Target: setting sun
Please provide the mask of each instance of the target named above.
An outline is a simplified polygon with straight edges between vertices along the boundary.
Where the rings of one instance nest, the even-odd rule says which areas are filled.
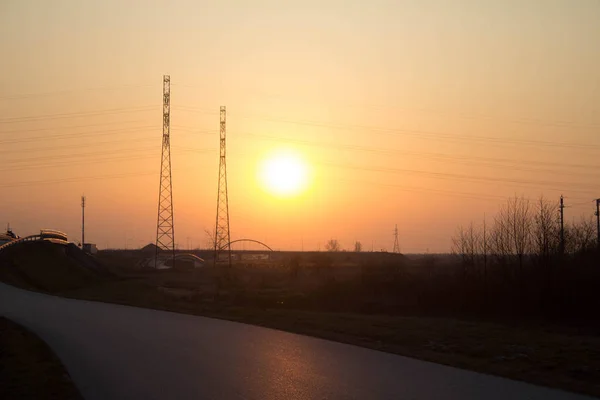
[[[259,174],[262,185],[269,192],[276,195],[285,196],[289,196],[298,194],[305,189],[307,182],[307,167],[305,162],[295,154],[287,152],[280,152],[271,156],[264,161],[260,168]]]

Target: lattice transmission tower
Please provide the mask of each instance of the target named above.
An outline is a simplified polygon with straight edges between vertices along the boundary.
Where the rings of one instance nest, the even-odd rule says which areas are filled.
[[[396,224],[394,231],[394,240],[393,253],[400,253],[399,238],[398,229]]]
[[[226,259],[230,268],[231,264],[230,231],[229,219],[228,204],[227,178],[226,165],[226,106],[220,106],[220,153],[217,202],[216,228],[215,231],[215,243],[214,266],[218,261],[222,261],[223,255],[226,254]]]
[[[170,141],[170,75],[163,75],[163,120],[162,151],[160,177],[157,231],[156,246],[155,267],[156,269],[159,252],[163,250],[172,252],[172,260],[174,263],[175,251],[172,188],[171,164]]]
[[[85,213],[86,197],[82,195],[81,197],[82,217],[82,229],[81,248],[85,250]]]

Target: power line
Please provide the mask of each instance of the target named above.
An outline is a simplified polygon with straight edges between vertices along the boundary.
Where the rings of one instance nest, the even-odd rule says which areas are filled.
[[[592,173],[584,172],[578,173],[560,170],[535,169],[519,167],[518,164],[537,166],[546,166],[562,168],[590,169],[600,168],[600,165],[584,164],[558,163],[500,158],[481,157],[473,156],[458,156],[441,153],[419,152],[401,150],[377,148],[354,145],[310,141],[278,137],[270,135],[251,133],[245,132],[242,137],[252,136],[268,140],[299,144],[307,146],[332,148],[337,150],[360,151],[395,155],[399,154],[417,157],[462,163],[470,165],[482,165],[494,168],[509,168],[523,171],[582,176],[600,177],[599,173]],[[188,129],[194,132],[194,128],[180,127],[180,129]],[[204,132],[203,133],[212,134],[215,132]],[[502,165],[495,165],[492,163],[497,163]]]
[[[145,152],[153,149],[153,147],[132,147],[134,148],[114,149],[103,151],[90,152],[82,153],[73,153],[65,155],[44,156],[36,157],[23,158],[13,159],[6,159],[2,161],[11,164],[26,164],[32,161],[37,161],[52,160],[57,159],[62,160],[72,158],[79,158],[84,157],[88,159],[95,156],[112,155],[120,153],[125,153],[129,152],[133,153],[138,152]]]
[[[208,108],[197,108],[182,106],[175,106],[174,105],[173,110],[180,111],[196,113],[199,113],[209,115],[214,115],[218,113],[213,110]]]
[[[320,162],[320,164],[341,168],[368,171],[395,173],[412,174],[425,175],[440,179],[489,182],[493,183],[497,182],[518,184],[525,185],[536,185],[541,186],[557,184],[565,186],[580,187],[570,182],[540,181],[509,179],[475,176],[437,172],[395,168],[371,167],[353,165],[349,164],[341,164],[325,162]],[[570,190],[572,191],[584,193],[590,193],[589,191],[577,190]],[[560,191],[564,189],[551,189]],[[588,185],[580,184],[584,186]]]
[[[342,169],[349,169],[378,172],[399,173],[405,173],[431,175],[433,179],[445,180],[472,181],[486,183],[493,183],[498,182],[510,184],[521,187],[529,188],[533,185],[540,187],[545,190],[557,191],[558,192],[565,190],[565,188],[548,187],[547,184],[565,184],[566,186],[589,187],[585,183],[559,182],[537,181],[531,180],[527,181],[523,180],[505,179],[489,177],[473,177],[466,175],[448,174],[432,171],[412,170],[388,168],[366,167],[349,164],[340,163],[324,162],[313,162],[313,164],[318,164],[327,166],[331,166]],[[591,192],[587,190],[570,189],[570,191],[589,195]],[[341,178],[336,178],[336,181],[346,181],[352,183],[357,183],[357,181],[351,181]],[[492,199],[507,199],[503,196],[492,196]],[[467,193],[467,198],[474,198],[473,195],[479,195],[472,193]],[[480,198],[484,200],[490,200],[489,195],[484,195],[488,198]],[[382,186],[390,186],[399,187],[392,185],[387,185],[383,184]]]
[[[585,205],[589,205],[591,203],[595,202],[595,199],[593,200],[582,202],[571,204],[568,206],[564,206],[567,207],[573,207]],[[569,197],[564,197],[567,198]]]
[[[518,170],[534,172],[548,172],[558,174],[574,175],[579,176],[586,175],[594,177],[600,177],[599,173],[576,173],[559,170],[551,170],[524,168],[516,166],[514,163],[518,163],[536,165],[545,165],[559,167],[586,168],[584,169],[596,168],[600,168],[600,166],[577,164],[566,164],[566,165],[554,163],[517,160],[504,159],[467,156],[454,156],[441,153],[431,153],[377,148],[354,145],[350,145],[309,141],[283,138],[267,135],[249,133],[245,133],[244,136],[250,136],[262,138],[270,140],[285,142],[315,147],[326,147],[339,150],[354,151],[361,151],[385,154],[397,155],[399,154],[411,156],[460,163],[483,165],[491,167],[505,168],[509,167]],[[493,162],[505,165],[494,165]]]
[[[79,125],[74,125],[54,127],[36,128],[25,128],[8,131],[0,131],[0,134],[8,134],[28,132],[48,131],[55,130],[59,130],[72,129],[92,127],[105,126],[116,125],[121,126],[125,124],[136,123],[144,123],[148,121],[142,120],[136,120],[134,121],[124,121],[108,122],[91,124]]]
[[[507,196],[494,195],[490,195],[474,193],[455,191],[436,189],[424,188],[377,182],[371,181],[336,178],[334,182],[343,182],[362,185],[366,185],[386,187],[395,188],[405,192],[430,193],[441,194],[454,197],[464,198],[477,200],[492,201],[506,200]]]
[[[7,168],[0,168],[0,172],[9,172],[33,169],[38,169],[42,168],[47,169],[54,168],[69,167],[77,165],[84,165],[120,161],[125,161],[149,159],[156,157],[159,154],[154,152],[150,154],[133,156],[130,155],[114,157],[88,158],[81,160],[74,160],[62,162],[47,163],[27,164],[14,166]],[[173,152],[176,154],[192,153],[197,154],[212,152],[217,149],[188,149],[184,148],[179,151]]]
[[[62,160],[70,158],[77,158],[86,157],[87,160],[90,157],[101,155],[112,155],[120,153],[133,152],[131,153],[153,150],[152,147],[132,147],[126,148],[113,149],[102,151],[78,153],[63,154],[46,156],[24,158],[20,157],[15,159],[4,159],[0,162],[11,164],[19,164],[28,163],[32,161],[54,160],[55,159]],[[194,148],[178,147],[172,147],[175,149],[181,149],[185,151],[205,152],[215,150],[211,148]],[[92,147],[97,148],[100,146],[96,143],[92,146],[78,146],[85,148]],[[155,138],[143,138],[144,141],[155,140]],[[55,147],[51,149],[61,150],[64,148],[59,147]],[[128,143],[131,142],[129,139]]]
[[[209,129],[203,130],[199,130],[194,128],[178,126],[172,126],[173,129],[178,131],[185,132],[189,134],[202,135],[214,135],[218,134],[218,132],[214,130]]]
[[[108,141],[93,142],[84,144],[70,145],[39,147],[14,150],[15,149],[0,150],[0,154],[30,153],[35,152],[72,149],[89,148],[96,148],[103,145],[110,144],[131,143],[132,139],[138,142],[152,140],[157,140],[152,137],[133,138],[130,134],[127,139],[123,139]],[[56,139],[71,138],[64,135],[72,135],[75,139],[82,138],[86,138],[92,136],[108,136],[117,133],[127,132],[134,133],[144,133],[152,128],[148,127],[143,127],[139,129],[131,130],[129,128],[112,130],[110,131],[98,131],[78,133],[53,135],[47,136],[38,136],[35,141],[34,138],[24,138],[20,140],[13,140],[4,142],[0,141],[0,144],[10,144],[25,143],[37,141],[43,141],[43,139]],[[190,134],[187,132],[183,132],[180,134],[185,135]]]
[[[0,171],[4,172],[8,172],[32,169],[46,168],[69,167],[76,165],[83,165],[119,161],[138,160],[151,158],[156,156],[156,154],[151,154],[147,155],[133,156],[108,157],[96,159],[84,160],[80,160],[61,162],[47,163],[43,163],[31,165],[22,165],[8,168],[0,169]]]
[[[496,115],[489,114],[447,110],[438,110],[430,108],[410,108],[397,105],[383,104],[345,104],[336,102],[334,106],[342,108],[351,108],[365,110],[390,110],[396,113],[400,110],[413,113],[440,114],[450,115],[453,117],[462,119],[503,122],[515,124],[532,125],[563,128],[586,129],[600,129],[600,124],[583,124],[576,121],[554,120],[526,117],[520,117]],[[281,94],[274,94],[262,92],[257,97],[263,96],[263,98],[272,99],[280,101],[288,96]],[[177,86],[182,88],[191,89],[201,88],[205,90],[206,86],[179,84]],[[185,108],[194,109],[192,105]],[[295,103],[298,99],[294,98]]]
[[[376,134],[384,134],[416,136],[420,138],[427,139],[433,138],[454,141],[467,141],[471,143],[477,141],[487,143],[495,143],[517,145],[542,146],[553,147],[568,147],[586,150],[592,149],[596,150],[600,149],[600,145],[591,144],[532,140],[522,139],[509,139],[497,137],[490,137],[482,136],[453,134],[445,132],[438,132],[407,129],[378,127],[344,124],[336,124],[314,121],[308,121],[284,119],[261,116],[244,116],[242,113],[241,117],[246,118],[300,125],[322,127],[346,130],[361,130],[365,132]]]
[[[130,144],[132,138],[128,137],[127,139],[122,139],[109,141],[105,141],[82,144],[72,145],[52,146],[29,148],[16,150],[12,149],[4,150],[0,150],[0,154],[14,154],[17,152],[21,154],[24,154],[40,152],[49,152],[57,150],[67,150],[78,149],[97,148],[109,144]],[[139,143],[140,142],[152,140],[153,141],[157,139],[150,137],[144,137],[142,138],[135,138],[135,141]]]
[[[129,90],[133,88],[153,87],[153,85],[145,84],[129,84],[127,85],[113,86],[90,88],[84,88],[76,90],[65,90],[49,92],[28,93],[22,94],[16,94],[4,96],[0,96],[0,99],[5,100],[15,100],[32,98],[39,97],[46,97],[67,95],[81,92],[102,91],[125,90]]]
[[[30,137],[0,141],[0,144],[9,144],[33,142],[48,140],[57,140],[75,138],[112,135],[116,133],[145,131],[147,130],[156,129],[156,126],[149,125],[147,126],[124,128],[109,130],[90,131],[82,132],[60,134]]]
[[[95,111],[68,113],[61,113],[31,116],[15,117],[0,119],[0,123],[7,124],[29,122],[34,122],[46,120],[51,120],[69,118],[85,117],[115,114],[129,113],[149,111],[153,110],[157,107],[151,105],[149,106],[140,106],[136,107],[108,109]]]
[[[136,173],[116,174],[109,175],[75,177],[71,178],[52,179],[32,181],[17,182],[0,184],[0,188],[10,188],[32,186],[39,185],[54,184],[69,183],[85,181],[109,179],[129,177],[133,177],[153,175],[155,172],[140,172]]]
[[[559,191],[564,189],[552,188],[548,188],[547,185],[563,185],[573,187],[588,187],[583,183],[549,181],[509,179],[488,177],[482,177],[434,172],[417,170],[364,167],[341,164],[328,163],[326,162],[322,164],[343,168],[358,169],[369,171],[422,174],[430,175],[438,179],[446,179],[489,182],[502,182],[523,185],[537,185],[552,190]],[[297,140],[282,139],[273,136],[244,133],[244,136],[250,136],[265,137],[270,139],[286,141],[319,147],[325,146],[338,148],[346,150],[359,151],[391,152],[416,155],[420,156],[424,155],[433,157],[452,158],[454,157],[436,153],[405,152],[373,148],[368,148],[361,146],[327,144]],[[493,159],[490,161],[507,162],[518,162],[517,160],[497,159]],[[550,172],[554,173],[559,171],[552,171],[536,169],[530,171],[537,172]],[[497,166],[489,165],[493,167],[506,168],[515,166],[511,165]],[[468,163],[468,157],[456,157],[463,160]],[[540,163],[542,165],[555,165],[551,163]],[[586,174],[581,174],[565,173],[580,176]],[[475,159],[481,159],[485,160],[487,159],[479,157]],[[576,165],[576,167],[582,167],[585,165]],[[590,193],[586,191],[579,191],[583,193]],[[467,196],[473,196],[473,194],[467,194]],[[484,199],[488,200],[489,196]]]

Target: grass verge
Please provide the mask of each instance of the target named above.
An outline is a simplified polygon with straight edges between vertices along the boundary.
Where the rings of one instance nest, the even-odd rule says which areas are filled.
[[[8,319],[0,317],[0,398],[5,400],[16,399],[56,400],[60,399],[73,400],[82,398],[66,371],[58,359],[41,339],[29,331]]]

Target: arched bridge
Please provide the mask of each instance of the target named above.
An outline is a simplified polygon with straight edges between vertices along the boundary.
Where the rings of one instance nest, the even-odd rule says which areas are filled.
[[[157,258],[153,257],[141,261],[140,265],[144,267],[152,267],[156,266],[157,269],[168,269],[173,267],[172,263],[173,259],[171,255],[169,255],[173,253],[160,254]],[[177,253],[174,257],[174,261],[192,262],[195,268],[201,267],[205,265],[205,260],[193,254],[189,253]]]
[[[262,242],[256,240],[250,239],[237,239],[233,241],[230,241],[228,244],[223,247],[229,246],[230,248],[232,244],[240,242],[250,242],[258,244],[264,247],[270,251],[274,251],[271,247]]]

